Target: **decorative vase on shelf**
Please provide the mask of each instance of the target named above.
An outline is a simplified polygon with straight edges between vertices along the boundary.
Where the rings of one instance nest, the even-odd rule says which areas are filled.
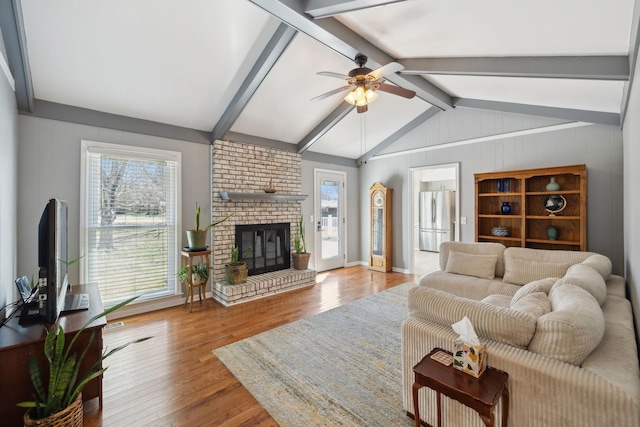
[[[560,185],[556,182],[555,177],[551,177],[550,180],[550,181],[546,186],[546,190],[549,191],[557,191],[560,189]]]
[[[500,179],[497,182],[497,191],[500,192],[504,192],[504,180]]]
[[[502,202],[501,211],[503,215],[506,215],[511,213],[511,207],[509,203],[510,202]]]
[[[553,226],[549,226],[546,231],[547,232],[547,236],[549,239],[550,240],[556,240],[558,236],[558,230]]]

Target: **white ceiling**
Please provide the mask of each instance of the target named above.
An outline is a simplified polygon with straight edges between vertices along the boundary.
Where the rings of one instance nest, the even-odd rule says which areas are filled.
[[[536,1],[472,0],[408,0],[339,14],[321,19],[312,18],[329,6],[348,8],[364,2],[331,0],[93,0],[21,0],[28,69],[33,87],[32,99],[208,132],[224,124],[234,137],[248,135],[252,141],[267,139],[295,145],[312,141],[307,151],[356,160],[390,137],[420,115],[433,109],[429,93],[443,91],[441,109],[451,109],[456,100],[495,101],[506,112],[512,103],[574,110],[575,120],[581,120],[580,111],[622,114],[627,76],[611,78],[612,68],[605,57],[606,76],[589,76],[579,68],[577,75],[557,77],[517,76],[509,68],[486,75],[473,75],[477,67],[471,59],[485,59],[499,69],[503,63],[492,63],[492,58],[540,57],[525,72],[544,64],[561,72],[566,69],[557,58],[604,56],[617,60],[629,56],[634,38],[634,0],[540,0]],[[311,98],[345,85],[344,81],[315,74],[321,70],[345,74],[356,66],[352,59],[358,51],[370,57],[368,67],[374,69],[389,62],[418,58],[463,58],[459,70],[421,72],[418,76],[401,72],[390,81],[410,89],[419,86],[418,96],[410,100],[382,92],[366,113],[344,112],[334,126],[326,124],[327,118],[345,108],[344,93],[311,103]],[[300,30],[269,71],[251,73],[272,37],[281,28],[281,21]],[[253,95],[242,86],[248,75],[258,87]],[[238,95],[250,99],[246,102],[233,99]]]

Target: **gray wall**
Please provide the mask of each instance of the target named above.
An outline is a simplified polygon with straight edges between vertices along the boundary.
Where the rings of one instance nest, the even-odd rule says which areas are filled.
[[[184,230],[194,227],[194,205],[197,200],[202,207],[202,218],[210,218],[210,181],[209,177],[210,147],[207,145],[90,126],[20,115],[19,120],[20,143],[18,157],[18,209],[20,213],[18,227],[18,274],[25,275],[37,274],[37,226],[43,208],[50,198],[60,198],[69,201],[69,257],[74,258],[79,256],[80,182],[81,167],[81,140],[85,140],[177,151],[182,153],[182,240],[186,239]],[[78,266],[70,271],[70,282],[78,283]]]
[[[367,189],[376,180],[394,189],[393,212],[393,268],[407,270],[410,264],[408,242],[410,237],[409,210],[409,168],[460,162],[460,215],[468,217],[467,225],[460,225],[461,241],[474,241],[474,173],[580,164],[586,164],[588,169],[588,249],[609,256],[615,272],[622,275],[624,262],[623,245],[623,197],[622,193],[623,177],[622,132],[618,128],[595,125],[494,140],[391,157],[380,160],[371,159],[361,169],[360,201],[363,212],[368,212]],[[502,134],[523,129],[557,125],[562,122],[503,113],[457,109],[438,114],[393,145],[391,151],[399,151],[465,140],[488,135]],[[363,246],[360,259],[367,259],[369,243],[368,223],[364,215],[360,232]]]
[[[305,226],[307,241],[307,250],[312,253],[312,259],[315,265],[315,254],[313,250],[315,243],[316,228],[309,220],[310,215],[314,215],[314,169],[322,169],[342,172],[346,173],[347,219],[347,263],[360,263],[361,259],[361,246],[360,231],[361,215],[359,199],[360,186],[359,173],[358,168],[324,163],[302,159],[302,194],[306,194],[310,196],[302,203],[302,212],[306,221]]]
[[[637,222],[640,215],[640,96],[640,69],[636,65],[634,77],[634,85],[632,89],[624,129],[624,225],[625,275],[629,291],[629,295],[635,315],[636,333],[640,333],[640,226]]]
[[[14,283],[17,273],[17,239],[16,235],[17,221],[17,193],[18,185],[17,181],[18,125],[17,105],[14,91],[10,82],[12,78],[8,76],[0,68],[0,307],[4,307],[8,303],[16,301],[18,297]],[[0,34],[1,60],[6,66],[6,58],[4,54],[4,45]]]

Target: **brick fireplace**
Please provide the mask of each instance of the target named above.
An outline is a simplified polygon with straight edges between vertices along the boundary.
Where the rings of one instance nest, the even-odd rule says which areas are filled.
[[[301,195],[301,155],[295,152],[238,142],[215,140],[212,146],[212,214],[214,219],[219,219],[230,213],[234,214],[229,220],[213,228],[211,239],[214,289],[214,297],[227,306],[229,301],[220,301],[215,294],[222,292],[222,285],[225,279],[224,266],[231,259],[231,250],[236,243],[236,225],[290,223],[290,229],[288,247],[293,247],[293,239],[301,213],[300,201],[292,200],[275,200],[233,199],[225,201],[220,198],[219,192],[240,193],[256,193],[265,194],[264,189],[272,182],[277,194]],[[313,277],[300,277],[301,273],[290,269],[250,277],[251,286],[255,289],[262,290],[263,295],[273,293],[268,284],[273,281],[278,283],[279,291],[288,290],[280,285],[290,280],[282,277],[287,273],[296,276],[290,285],[294,288],[315,284],[315,271],[306,274]],[[260,276],[264,276],[265,287],[260,282]],[[242,290],[233,289],[235,295]]]

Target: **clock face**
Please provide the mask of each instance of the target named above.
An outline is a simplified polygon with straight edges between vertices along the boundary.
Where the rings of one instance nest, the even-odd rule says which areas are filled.
[[[382,192],[380,191],[376,191],[373,195],[373,202],[374,206],[379,207],[383,206],[384,202]]]

